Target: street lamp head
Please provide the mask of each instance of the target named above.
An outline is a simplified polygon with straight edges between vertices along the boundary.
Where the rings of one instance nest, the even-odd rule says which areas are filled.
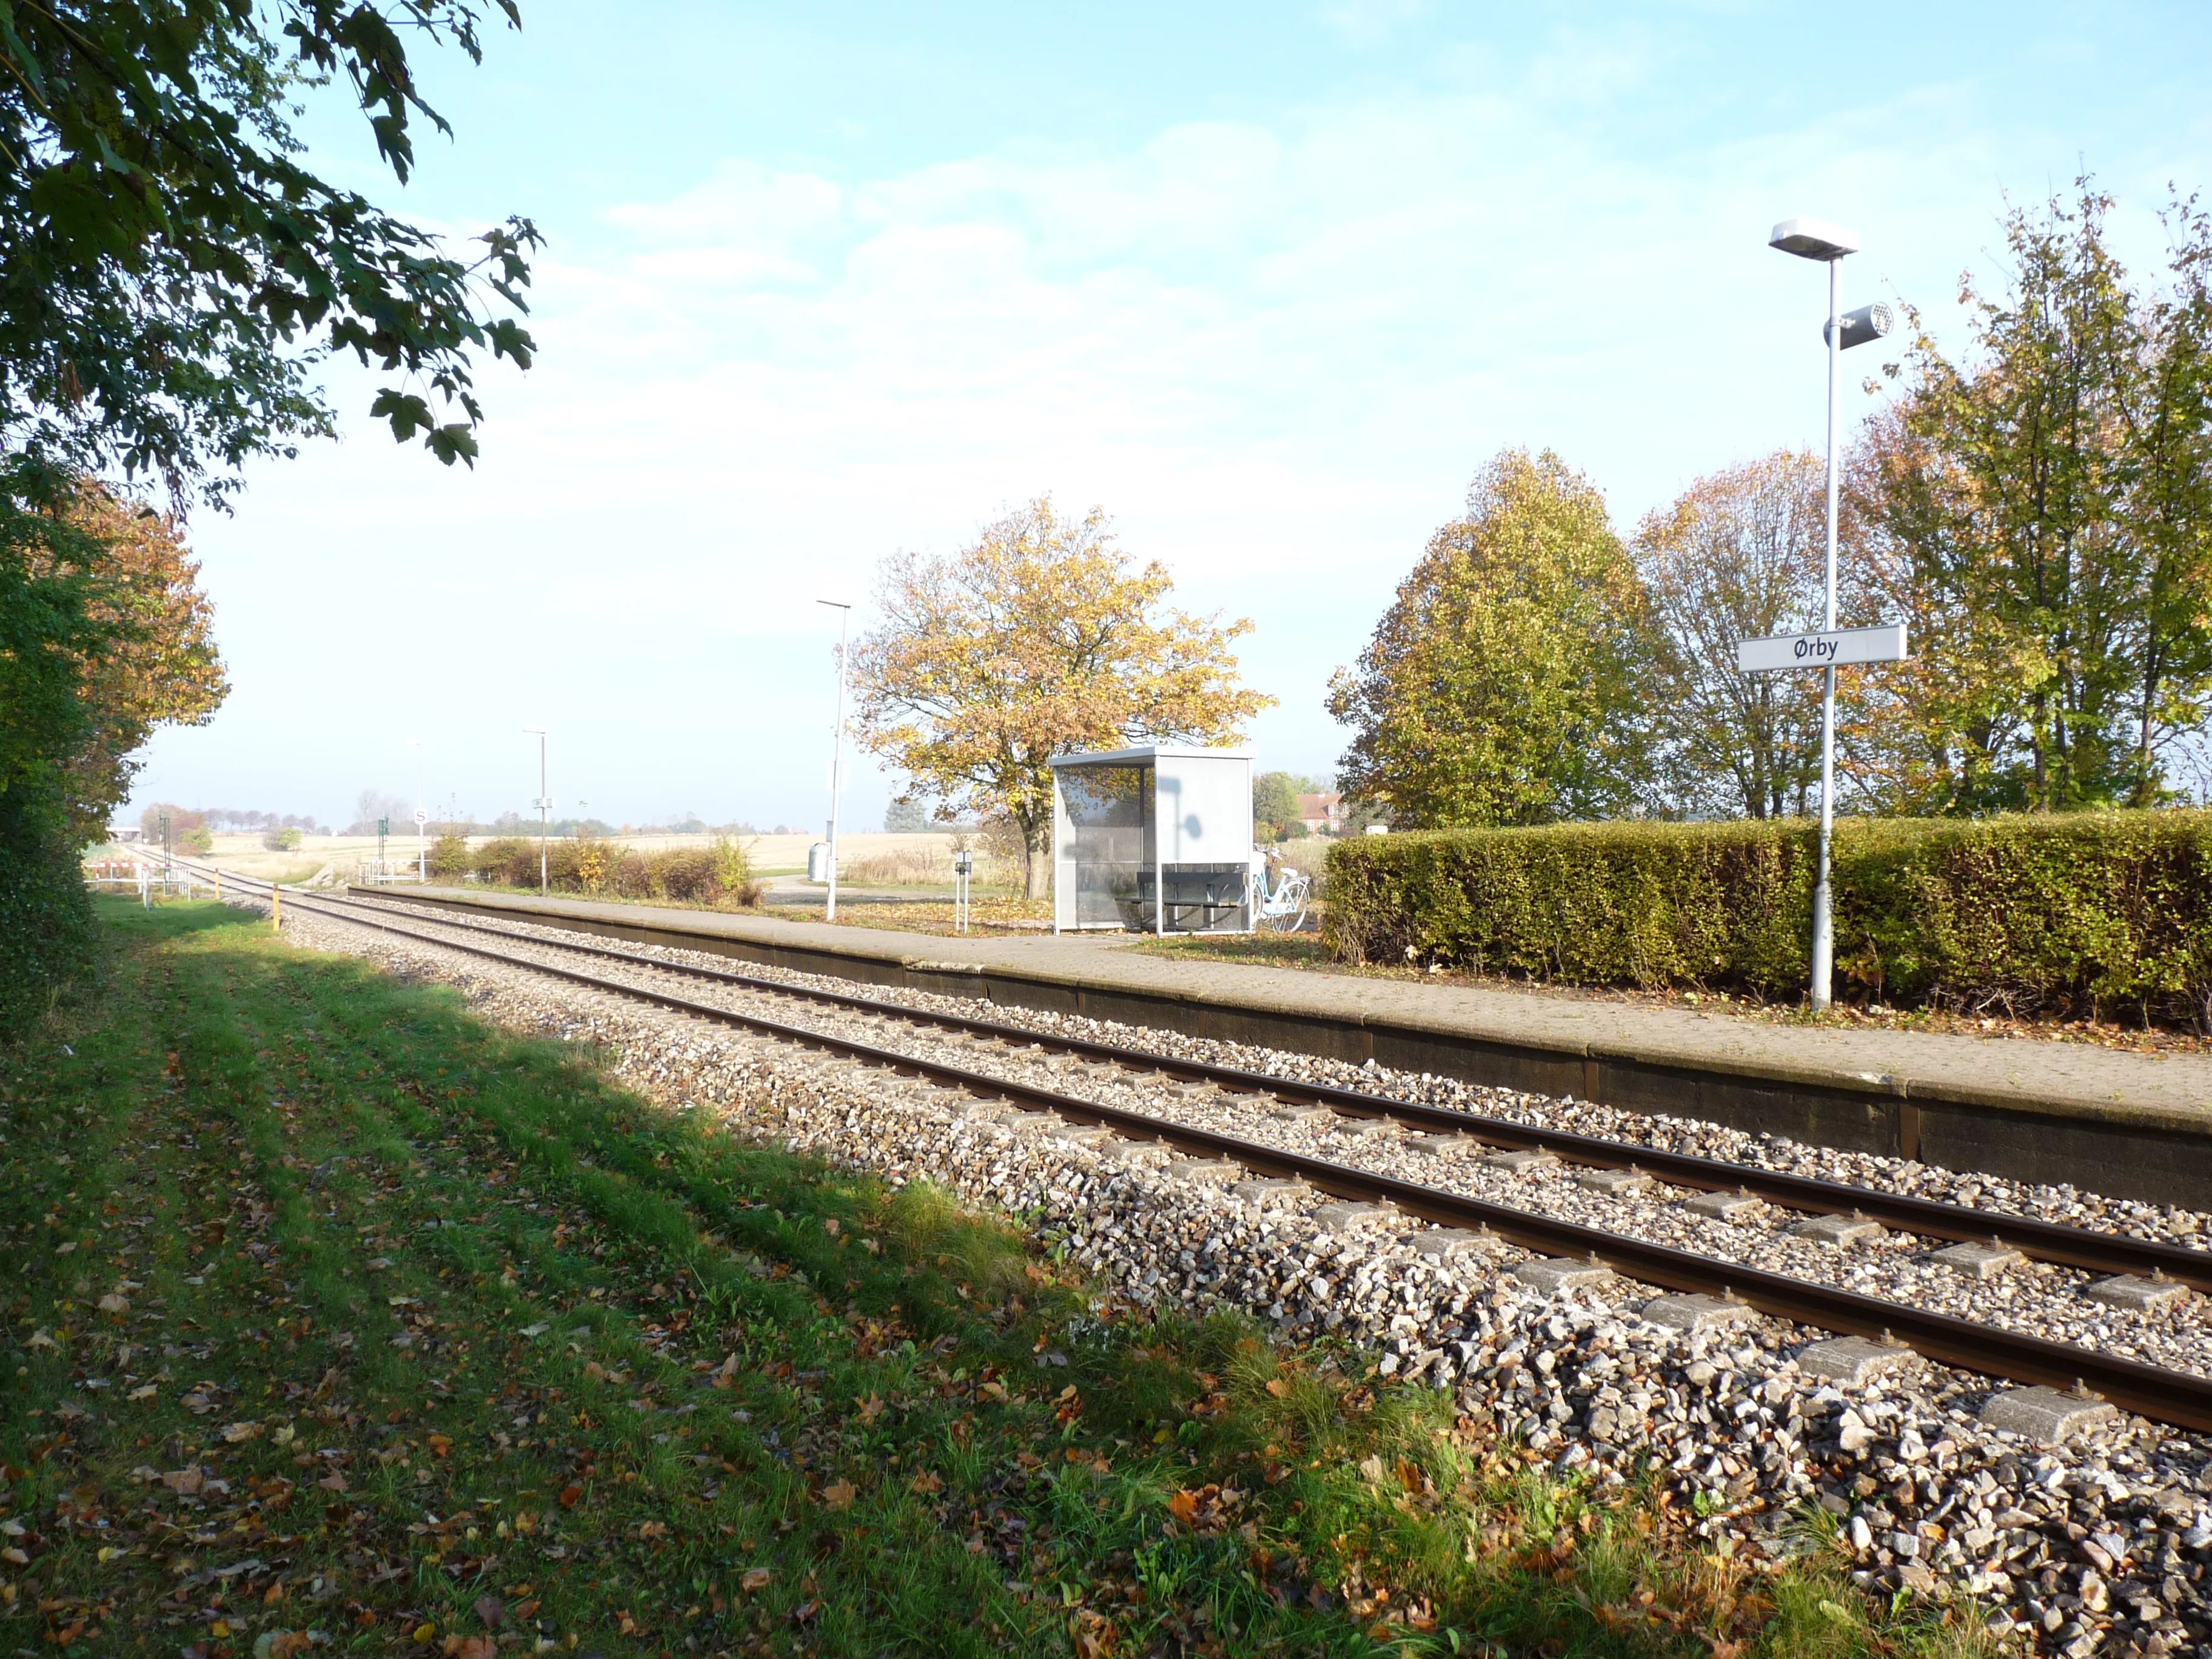
[[[548,728],[534,726],[526,726],[520,729],[526,734],[546,735]]]
[[[1858,234],[1827,221],[1810,216],[1798,216],[1776,224],[1770,235],[1770,247],[1817,262],[1832,263],[1860,250]]]
[[[1845,349],[1886,337],[1893,327],[1893,313],[1887,304],[1876,302],[1845,313],[1841,319],[1841,349]],[[1823,323],[1824,344],[1829,340],[1830,325]]]
[[[849,611],[854,607],[851,603],[828,599],[817,599],[816,603],[827,606]]]

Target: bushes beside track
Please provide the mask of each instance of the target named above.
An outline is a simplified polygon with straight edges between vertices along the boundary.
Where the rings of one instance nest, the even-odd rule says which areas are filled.
[[[605,841],[559,839],[546,842],[546,877],[551,890],[590,896],[665,900],[710,904],[756,902],[759,893],[748,868],[730,870],[712,848],[681,848],[649,854]],[[534,838],[505,837],[487,842],[472,854],[471,871],[479,882],[535,890],[540,880],[539,843]]]
[[[1838,991],[1893,1003],[2011,1012],[2120,1012],[2201,1024],[2212,1018],[2212,812],[2160,811],[1960,820],[1845,820],[1837,824],[1834,873]],[[1413,960],[1585,985],[1725,988],[1788,1000],[1802,994],[1808,973],[1818,827],[1808,819],[1762,823],[1576,824],[1528,829],[1397,834],[1344,841],[1328,855],[1328,939],[1341,959],[1379,963]]]

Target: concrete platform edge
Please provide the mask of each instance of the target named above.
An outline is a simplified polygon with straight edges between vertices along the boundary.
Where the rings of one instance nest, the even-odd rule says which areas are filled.
[[[1556,1096],[1571,1095],[1624,1109],[1680,1116],[1854,1151],[1917,1158],[1933,1165],[2081,1188],[2113,1196],[2201,1207],[2212,1201],[2212,1138],[2205,1115],[2172,1107],[2117,1102],[2108,1107],[1802,1067],[1595,1043],[1553,1042],[1485,1032],[1452,1021],[1392,1020],[1285,1007],[1276,1001],[1220,994],[1200,997],[1168,987],[1117,984],[1050,969],[948,960],[866,937],[839,941],[777,936],[779,920],[702,914],[702,926],[687,925],[684,911],[656,909],[634,921],[605,915],[609,904],[434,889],[372,890],[371,896],[495,914],[535,915],[603,937],[686,945],[724,956],[851,979],[1252,1044]]]

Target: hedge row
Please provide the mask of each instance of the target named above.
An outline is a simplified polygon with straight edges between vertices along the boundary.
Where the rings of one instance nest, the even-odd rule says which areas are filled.
[[[2129,1012],[2152,1018],[2212,1024],[2212,812],[2158,811],[1965,820],[1846,820],[1837,824],[1834,860],[1837,992],[1897,1004],[2011,1012]],[[1802,994],[1808,974],[1818,828],[1808,819],[1763,823],[1580,824],[1534,829],[1399,834],[1342,842],[1328,854],[1327,932],[1341,959],[1376,963],[1433,962],[1585,985],[1729,988],[1788,1000]]]
[[[10,788],[0,789],[0,1043],[20,1038],[29,1031],[64,991],[90,975],[93,958],[93,913],[59,793],[35,778],[21,779]]]

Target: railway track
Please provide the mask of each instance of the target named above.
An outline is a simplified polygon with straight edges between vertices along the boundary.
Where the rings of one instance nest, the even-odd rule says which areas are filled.
[[[1205,1128],[874,1042],[498,949],[489,939],[883,1020],[1080,1059],[1237,1096],[1271,1097],[1355,1118],[1388,1118],[1425,1134],[1458,1136],[1508,1151],[1533,1152],[1594,1169],[1629,1170],[1702,1193],[1743,1192],[1768,1204],[1817,1216],[1857,1216],[1932,1240],[1981,1243],[2068,1267],[2212,1289],[2212,1254],[2179,1246],[1577,1135],[1314,1082],[1231,1067],[594,945],[516,933],[466,919],[422,916],[396,901],[284,893],[283,905],[708,1020],[1140,1140],[1160,1141],[1204,1159],[1229,1160],[1261,1175],[1294,1179],[1336,1199],[1383,1205],[1435,1226],[1492,1237],[1564,1263],[1589,1262],[1668,1291],[1714,1297],[1798,1324],[1899,1344],[1932,1361],[2017,1382],[2077,1391],[2176,1427],[2212,1431],[2212,1379],[1634,1237]],[[233,885],[266,894],[270,884],[232,876]]]

